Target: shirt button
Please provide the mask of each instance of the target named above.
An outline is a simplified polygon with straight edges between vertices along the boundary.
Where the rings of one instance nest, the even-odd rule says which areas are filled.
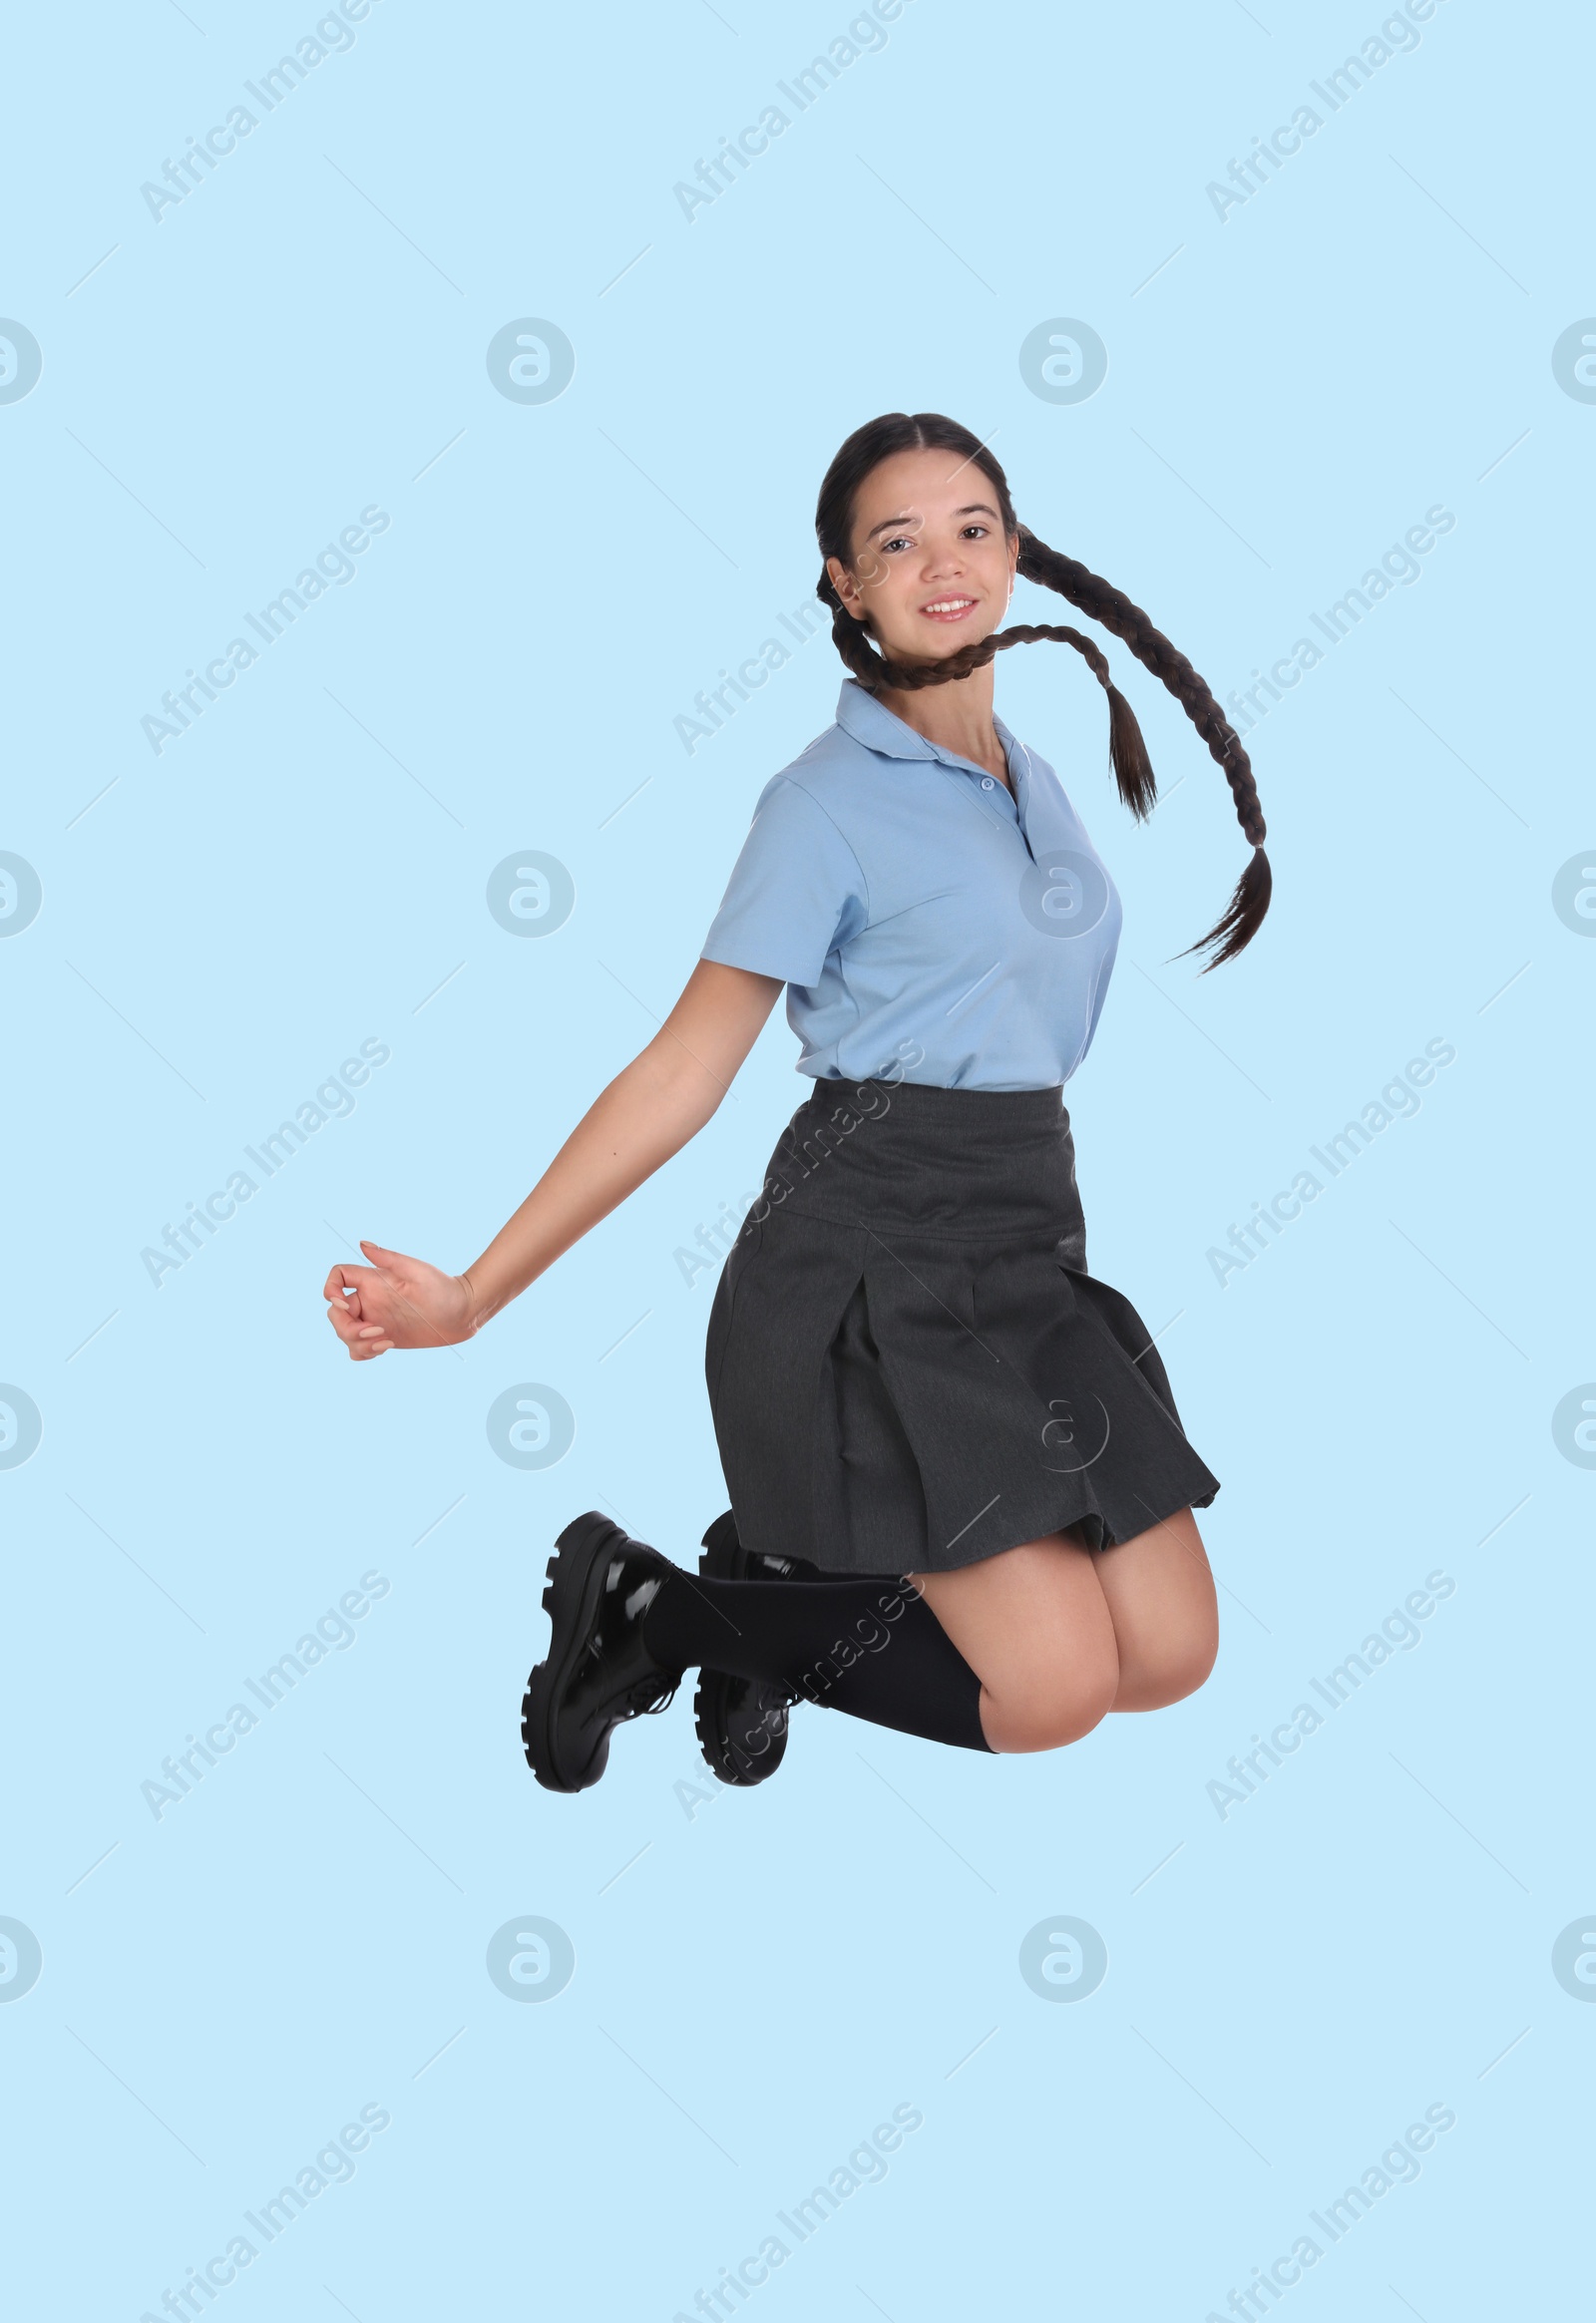
[[[982,786],[986,791],[991,791],[996,787],[994,779],[989,777],[984,777],[982,781]]]

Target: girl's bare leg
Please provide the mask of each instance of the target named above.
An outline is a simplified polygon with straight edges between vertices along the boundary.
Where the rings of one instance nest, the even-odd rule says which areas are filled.
[[[913,1576],[916,1585],[982,1683],[981,1718],[987,1739],[994,1751],[1014,1752],[1054,1748],[1081,1739],[1111,1710],[1148,1710],[1177,1701],[1204,1683],[1217,1652],[1217,1609],[1212,1575],[1189,1508],[1108,1551],[1094,1554],[1062,1533],[1035,1540],[955,1572]]]

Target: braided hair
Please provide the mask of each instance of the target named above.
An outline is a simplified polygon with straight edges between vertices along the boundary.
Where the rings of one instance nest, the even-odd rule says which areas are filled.
[[[1121,798],[1138,820],[1148,816],[1157,796],[1155,778],[1134,712],[1111,680],[1108,662],[1096,642],[1068,625],[1022,623],[999,630],[942,660],[909,664],[890,661],[869,642],[870,620],[850,614],[824,567],[831,557],[852,569],[852,526],[858,491],[868,474],[886,459],[907,449],[948,449],[980,468],[995,490],[1006,538],[1018,541],[1018,575],[1056,592],[1121,640],[1179,701],[1228,779],[1241,829],[1254,851],[1221,917],[1188,952],[1211,952],[1204,971],[1237,956],[1255,936],[1268,910],[1273,882],[1263,844],[1267,832],[1248,755],[1205,681],[1135,603],[1088,568],[1050,548],[1016,520],[1002,469],[988,448],[960,424],[937,413],[883,415],[857,430],[840,448],[824,478],[817,506],[816,531],[823,562],[817,595],[833,611],[832,638],[847,667],[867,690],[913,690],[966,677],[1010,645],[1046,639],[1068,643],[1082,654],[1109,698],[1111,764]]]

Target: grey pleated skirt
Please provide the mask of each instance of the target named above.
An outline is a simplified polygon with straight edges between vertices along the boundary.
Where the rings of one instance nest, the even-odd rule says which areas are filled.
[[[1058,1089],[989,1092],[880,1081],[820,1082],[784,1132],[718,1283],[707,1337],[706,1371],[716,1434],[740,1541],[751,1551],[805,1559],[830,1572],[873,1575],[957,1569],[1066,1527],[1094,1551],[1125,1541],[1186,1506],[1208,1506],[1220,1485],[1186,1439],[1163,1363],[1131,1302],[1088,1274],[1072,1137]]]

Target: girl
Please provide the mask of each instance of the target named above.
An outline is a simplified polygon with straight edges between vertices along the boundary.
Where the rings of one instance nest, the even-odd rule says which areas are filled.
[[[999,647],[1046,637],[1078,649],[1108,693],[1112,764],[1124,803],[1144,817],[1157,794],[1141,735],[1097,645],[1069,626],[999,626],[1017,574],[1056,591],[1110,630],[1177,696],[1227,777],[1252,857],[1225,912],[1200,945],[1218,966],[1251,941],[1270,901],[1265,831],[1246,752],[1201,678],[1127,597],[1017,524],[1000,465],[967,429],[937,414],[886,414],[849,437],[825,477],[815,519],[834,639],[848,668],[835,724],[766,787],[698,964],[661,1031],[599,1096],[517,1213],[468,1272],[456,1277],[365,1242],[370,1267],[333,1266],[325,1287],[332,1326],[354,1359],[467,1339],[692,1138],[713,1113],[782,990],[813,1089],[784,1134],[721,1276],[709,1327],[706,1376],[732,1509],[710,1529],[697,1576],[591,1512],[562,1532],[548,1567],[552,1642],[525,1696],[523,1741],[540,1783],[576,1792],[600,1778],[616,1725],[668,1703],[685,1669],[699,1668],[699,1739],[723,1780],[761,1781],[783,1755],[788,1709],[801,1697],[931,1740],[998,1752],[1048,1749],[1079,1740],[1109,1711],[1153,1710],[1202,1685],[1218,1647],[1214,1586],[1193,1514],[1219,1487],[1184,1435],[1161,1358],[1130,1302],[1089,1274],[1063,1085],[1088,1050],[1107,986],[1122,917],[1116,892],[1055,775],[995,716],[993,659]]]

